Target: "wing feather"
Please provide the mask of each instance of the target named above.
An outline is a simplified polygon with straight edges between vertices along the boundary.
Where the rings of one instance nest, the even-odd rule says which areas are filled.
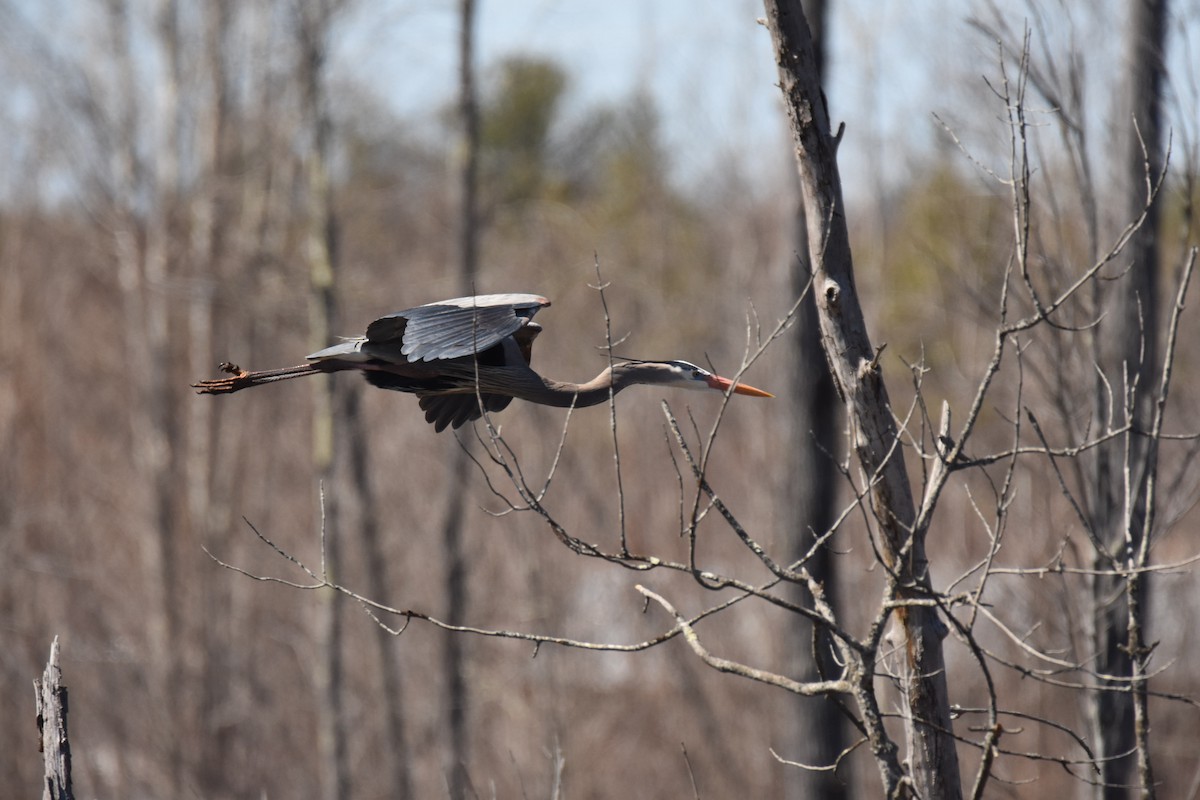
[[[401,344],[401,354],[410,362],[459,358],[486,350],[527,325],[537,310],[550,304],[548,300],[537,295],[507,294],[452,299],[409,309],[377,319],[368,326],[366,338],[371,345]]]
[[[424,395],[419,397],[419,405],[425,412],[426,421],[434,425],[437,433],[449,426],[457,429],[467,422],[481,418],[479,399],[473,394],[455,394],[453,395]],[[482,398],[484,406],[489,413],[494,413],[502,410],[508,406],[513,398],[507,396],[484,394]]]

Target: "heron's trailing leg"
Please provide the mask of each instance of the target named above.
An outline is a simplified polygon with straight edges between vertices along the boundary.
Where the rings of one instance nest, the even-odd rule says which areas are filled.
[[[329,371],[329,369],[317,364],[306,364],[272,370],[256,371],[247,371],[230,362],[223,362],[218,366],[221,371],[227,373],[228,377],[205,380],[191,385],[201,394],[219,394],[230,393],[254,386]]]

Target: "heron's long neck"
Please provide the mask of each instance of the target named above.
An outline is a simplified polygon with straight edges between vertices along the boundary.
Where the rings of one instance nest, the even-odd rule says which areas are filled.
[[[558,381],[541,376],[532,370],[522,370],[520,376],[508,376],[503,392],[518,398],[544,405],[559,407],[585,407],[606,403],[611,393],[618,392],[630,384],[622,370],[615,373],[607,368],[594,378],[582,384]]]
[[[597,405],[607,402],[611,393],[615,394],[630,384],[621,372],[614,373],[607,368],[594,378],[582,384],[563,382],[539,376],[541,386],[533,387],[533,392],[528,395],[517,395],[527,400],[541,404],[560,407],[585,407]]]

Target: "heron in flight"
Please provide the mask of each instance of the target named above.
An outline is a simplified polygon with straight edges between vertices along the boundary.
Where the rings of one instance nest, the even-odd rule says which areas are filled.
[[[439,432],[480,418],[483,412],[499,412],[515,398],[556,407],[583,407],[603,403],[613,394],[633,384],[655,384],[735,393],[758,397],[773,397],[768,392],[723,378],[687,361],[621,360],[582,385],[545,378],[530,368],[532,343],[543,328],[531,320],[538,310],[551,304],[547,298],[530,294],[494,294],[444,300],[393,313],[371,322],[364,336],[349,339],[307,356],[307,364],[271,370],[247,371],[227,362],[220,366],[227,376],[192,384],[202,394],[222,394],[286,379],[347,370],[360,370],[374,387],[417,394],[426,419]]]

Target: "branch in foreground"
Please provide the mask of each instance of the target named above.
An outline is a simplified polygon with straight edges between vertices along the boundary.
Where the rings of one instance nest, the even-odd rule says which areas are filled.
[[[536,649],[545,644],[599,651],[618,652],[636,652],[649,649],[674,638],[685,630],[678,625],[652,638],[629,644],[587,641],[558,636],[500,629],[493,629],[449,623],[423,611],[391,607],[362,595],[317,573],[266,536],[248,520],[244,520],[258,539],[269,547],[280,557],[290,562],[312,579],[313,583],[301,583],[273,576],[261,575],[222,560],[203,546],[202,551],[217,565],[259,582],[274,583],[298,590],[316,590],[329,588],[359,603],[377,624],[393,635],[402,634],[410,621],[416,619],[450,632],[519,640],[533,643]],[[690,627],[751,597],[760,596],[752,591],[745,591],[712,606],[685,621]],[[405,619],[405,624],[393,629],[379,618],[380,613]]]
[[[663,597],[639,584],[634,587],[646,597],[656,602],[675,618],[677,627],[682,630],[685,638],[692,650],[708,665],[719,671],[737,675],[805,696],[815,696],[836,693],[851,694],[852,688],[847,680],[837,680],[802,683],[778,674],[755,668],[710,654],[700,641],[691,623],[686,619]]]

